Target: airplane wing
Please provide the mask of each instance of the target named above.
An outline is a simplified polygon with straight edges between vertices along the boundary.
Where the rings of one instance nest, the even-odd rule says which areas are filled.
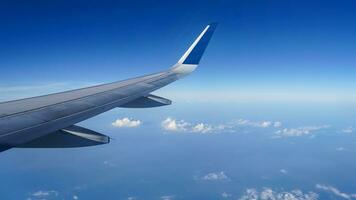
[[[85,128],[73,125],[77,123],[107,111],[118,107],[135,108],[140,108],[162,106],[171,104],[170,100],[150,94],[152,92],[177,80],[189,74],[196,69],[217,25],[214,23],[208,25],[176,64],[168,70],[157,73],[112,83],[36,97],[0,103],[0,152],[14,147],[27,148],[60,148],[89,146],[109,143],[110,137]]]

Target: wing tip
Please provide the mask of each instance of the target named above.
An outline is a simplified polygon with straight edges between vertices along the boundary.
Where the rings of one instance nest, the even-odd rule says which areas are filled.
[[[185,53],[179,61],[178,63],[185,64],[189,64],[198,65],[208,45],[211,38],[217,27],[218,23],[217,22],[213,22],[208,24],[205,28],[190,47]]]
[[[212,22],[208,24],[209,27],[215,30],[216,28],[219,24],[218,22]]]

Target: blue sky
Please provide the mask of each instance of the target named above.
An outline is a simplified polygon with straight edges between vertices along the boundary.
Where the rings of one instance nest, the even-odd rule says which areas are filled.
[[[93,1],[77,2],[59,1],[52,2],[38,1],[34,3],[11,1],[2,3],[1,10],[0,56],[0,73],[7,75],[2,77],[1,86],[35,85],[69,83],[74,87],[80,87],[82,83],[91,84],[114,81],[165,69],[176,62],[207,23],[217,21],[220,25],[202,61],[201,69],[194,76],[172,87],[178,92],[194,92],[199,91],[209,94],[211,90],[229,93],[233,101],[261,99],[283,100],[287,101],[298,99],[305,101],[355,102],[354,63],[356,30],[353,24],[355,17],[354,11],[356,6],[353,1],[262,1],[219,1],[167,2],[163,1],[131,2],[109,1],[103,2]]]
[[[74,199],[173,200],[186,199],[283,200],[356,199],[355,170],[356,85],[355,78],[356,8],[355,1],[298,1],[284,0],[260,1],[243,1],[31,1],[0,1],[0,101],[44,94],[129,78],[166,69],[176,62],[206,25],[211,22],[220,22],[198,69],[193,74],[154,93],[173,100],[173,105],[164,107],[148,109],[115,109],[78,124],[114,138],[110,144],[94,147],[71,149],[13,149],[0,153],[1,199]]]

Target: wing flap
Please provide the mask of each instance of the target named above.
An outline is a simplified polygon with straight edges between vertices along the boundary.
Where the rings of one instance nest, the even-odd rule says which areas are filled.
[[[36,139],[24,144],[15,147],[22,148],[67,148],[78,147],[93,146],[97,145],[106,144],[110,142],[110,138],[107,136],[85,128],[78,126],[73,125],[69,127],[55,132],[54,132],[42,137]]]
[[[125,104],[120,106],[120,107],[127,108],[147,108],[163,106],[169,105],[173,102],[171,100],[161,97],[153,95],[147,95],[149,96],[144,96],[129,102]]]

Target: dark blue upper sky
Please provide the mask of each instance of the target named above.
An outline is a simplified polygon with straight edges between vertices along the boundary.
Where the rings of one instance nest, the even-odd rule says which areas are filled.
[[[113,81],[165,69],[176,62],[207,23],[214,21],[219,22],[219,27],[202,61],[202,69],[187,81],[191,87],[204,89],[207,85],[223,90],[231,91],[238,90],[249,98],[262,91],[273,94],[271,98],[279,98],[291,89],[308,100],[315,91],[325,98],[342,95],[344,99],[355,98],[349,94],[356,89],[354,78],[356,62],[355,57],[356,29],[354,25],[356,18],[356,3],[352,1],[250,1],[243,1],[90,1],[1,1],[0,6],[0,64],[1,84],[6,86],[66,82],[81,82],[92,83]]]

